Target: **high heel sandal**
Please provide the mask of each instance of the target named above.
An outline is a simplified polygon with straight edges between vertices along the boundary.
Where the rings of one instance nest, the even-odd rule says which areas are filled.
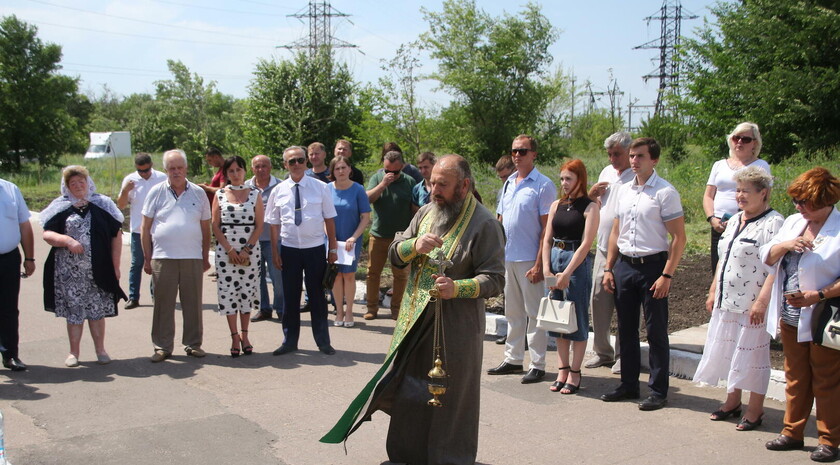
[[[582,375],[579,379],[577,386],[569,383],[565,383],[560,392],[561,394],[568,395],[576,394],[580,387],[582,383]],[[569,377],[573,374],[580,374],[582,370],[575,370],[569,369],[570,374]],[[568,391],[563,393],[563,390]],[[568,377],[567,380],[568,382]]]
[[[251,355],[253,352],[253,346],[249,344],[249,345],[243,347],[242,350],[245,356],[246,355]],[[248,333],[248,330],[242,330],[239,332],[243,333]],[[242,344],[242,341],[240,337],[240,344]]]
[[[725,410],[720,409],[716,411],[712,412],[710,420],[715,421],[722,421],[727,419],[731,416],[740,416],[741,412],[742,404],[739,404],[738,406],[728,411],[723,411]]]
[[[565,383],[565,381],[555,381],[550,385],[549,390],[552,392],[558,392],[564,387]],[[564,366],[566,367],[562,367],[558,368],[558,371],[569,370],[570,370],[570,366]],[[567,377],[568,379],[568,374]]]
[[[236,358],[239,357],[240,353],[240,349],[237,344],[237,347],[231,347],[230,350],[230,354],[232,358]],[[231,333],[231,335],[232,339],[240,334],[237,332],[233,332],[235,333]],[[240,343],[241,345],[241,340]]]

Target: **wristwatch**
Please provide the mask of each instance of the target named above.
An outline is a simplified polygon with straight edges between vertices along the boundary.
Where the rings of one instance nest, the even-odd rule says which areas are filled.
[[[827,299],[822,290],[818,290],[819,301],[821,302],[827,300]]]
[[[333,254],[337,254],[338,250],[339,249],[329,249],[329,253]]]

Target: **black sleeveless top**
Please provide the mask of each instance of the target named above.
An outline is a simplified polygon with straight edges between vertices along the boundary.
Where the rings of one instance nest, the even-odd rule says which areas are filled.
[[[576,199],[570,204],[559,203],[553,217],[552,226],[553,235],[554,239],[570,241],[581,241],[584,232],[585,224],[584,212],[588,206],[592,201],[588,196],[583,196]]]

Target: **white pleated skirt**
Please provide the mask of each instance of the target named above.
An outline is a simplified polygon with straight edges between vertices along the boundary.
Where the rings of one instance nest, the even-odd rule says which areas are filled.
[[[728,392],[740,389],[764,395],[767,391],[771,369],[769,352],[771,339],[766,330],[766,321],[758,325],[750,324],[749,313],[735,313],[714,309],[711,317],[704,352],[693,379],[695,383],[717,386],[721,380],[726,380]]]

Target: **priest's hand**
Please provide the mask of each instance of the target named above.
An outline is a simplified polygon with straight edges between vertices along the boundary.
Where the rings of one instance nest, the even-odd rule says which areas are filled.
[[[454,282],[451,278],[444,276],[438,276],[437,274],[433,274],[432,277],[435,281],[435,287],[439,292],[440,298],[445,300],[454,298],[456,295],[456,290]]]
[[[434,249],[443,245],[443,242],[441,238],[434,234],[428,233],[419,237],[415,242],[415,247],[416,251],[420,254],[427,254]]]

